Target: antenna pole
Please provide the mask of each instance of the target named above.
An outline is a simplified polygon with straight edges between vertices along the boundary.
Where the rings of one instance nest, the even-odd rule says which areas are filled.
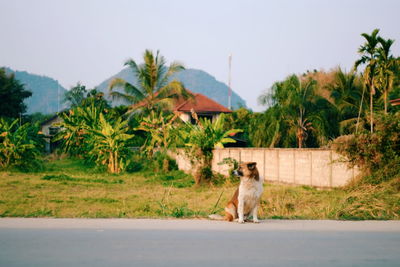
[[[229,90],[228,95],[228,108],[231,109],[231,100],[232,96],[231,79],[231,66],[232,58],[232,54],[229,54],[229,69],[228,86]]]
[[[57,80],[57,112],[61,111],[60,110],[60,100],[59,97],[60,99],[59,92],[59,84]]]

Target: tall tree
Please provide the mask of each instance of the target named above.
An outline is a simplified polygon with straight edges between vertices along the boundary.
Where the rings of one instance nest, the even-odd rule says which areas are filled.
[[[82,103],[85,98],[86,92],[87,94],[86,86],[83,85],[79,83],[77,83],[77,85],[71,88],[69,91],[65,92],[64,98],[64,102],[68,103],[71,107],[74,107],[81,106]]]
[[[171,107],[175,99],[182,97],[189,97],[190,94],[184,87],[182,83],[176,80],[171,80],[171,76],[177,72],[182,70],[185,68],[179,63],[173,62],[167,67],[165,58],[159,54],[158,50],[155,56],[152,51],[146,50],[143,56],[144,63],[138,65],[132,58],[125,62],[125,66],[129,66],[132,70],[137,79],[137,84],[131,84],[120,78],[116,78],[112,80],[109,87],[112,97],[122,99],[132,104],[137,104],[132,106],[132,109],[141,109],[148,113],[152,110],[164,107]],[[115,91],[116,88],[123,88],[124,93]]]
[[[270,123],[267,130],[270,141],[269,147],[275,144],[286,147],[294,146],[288,142],[294,138],[295,142],[299,148],[307,146],[317,146],[326,143],[327,139],[331,138],[335,136],[336,122],[336,115],[333,110],[332,105],[325,99],[315,93],[315,87],[316,83],[313,79],[300,80],[296,75],[292,75],[282,82],[275,83],[272,88],[272,92],[269,97],[273,106],[265,112],[270,116],[267,119]],[[259,97],[264,100],[267,97]]]
[[[365,86],[369,89],[370,95],[370,128],[371,134],[373,131],[373,97],[375,94],[375,87],[377,63],[378,51],[378,42],[379,44],[378,37],[379,29],[376,29],[369,35],[365,33],[360,34],[365,38],[366,42],[359,48],[358,52],[360,53],[361,57],[360,59],[356,61],[354,66],[356,70],[361,64],[366,64],[363,74],[364,82]]]
[[[361,103],[362,93],[363,88],[359,76],[354,73],[345,73],[339,68],[334,74],[334,81],[326,85],[326,89],[330,92],[330,98],[332,102],[336,108],[339,118],[338,119],[340,123],[339,126],[340,134],[348,134],[354,132],[356,125],[358,113],[359,108]]]
[[[388,93],[392,90],[393,86],[394,76],[395,76],[393,71],[396,61],[394,57],[390,53],[390,49],[395,40],[388,39],[386,40],[378,36],[378,40],[381,46],[377,49],[378,55],[377,80],[377,84],[379,88],[382,92],[382,95],[384,103],[384,108],[385,114],[387,114],[388,106]]]
[[[20,116],[21,114],[26,112],[26,105],[24,104],[24,100],[33,94],[29,91],[24,89],[24,86],[17,80],[15,78],[14,74],[7,75],[4,68],[0,68],[0,117],[16,118]]]

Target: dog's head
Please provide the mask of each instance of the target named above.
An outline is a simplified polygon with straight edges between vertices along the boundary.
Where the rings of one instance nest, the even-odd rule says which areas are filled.
[[[233,173],[235,176],[244,177],[253,178],[257,180],[259,179],[259,174],[256,166],[256,162],[244,162],[240,164],[239,165],[238,169],[233,172]]]

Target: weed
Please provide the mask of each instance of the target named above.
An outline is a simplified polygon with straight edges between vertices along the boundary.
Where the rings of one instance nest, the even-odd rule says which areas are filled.
[[[133,174],[125,173],[118,176],[86,172],[82,172],[83,166],[75,163],[70,160],[58,160],[46,164],[52,164],[54,168],[51,172],[33,173],[0,172],[0,217],[56,217],[113,218],[162,217],[187,218],[194,217],[205,217],[209,214],[222,212],[226,204],[238,186],[226,182],[217,186],[193,186],[193,178],[178,170],[162,173],[156,173],[148,171],[143,171]],[[343,220],[378,219],[400,219],[400,177],[376,185],[366,184],[359,184],[342,189],[320,190],[311,187],[270,184],[266,183],[259,211],[259,218],[292,219],[338,219]]]
[[[62,175],[47,175],[41,178],[42,180],[53,181],[64,182],[68,181],[79,182],[93,183],[112,184],[122,184],[125,182],[121,179],[108,180],[102,179],[98,179],[78,178],[74,178],[64,174],[60,174]]]
[[[105,203],[103,204],[110,203],[115,203],[119,202],[119,200],[110,198],[83,198],[81,199],[85,201],[85,202],[94,203],[98,202],[99,203]]]
[[[62,203],[65,201],[57,199],[52,199],[54,200],[49,200],[49,203]]]
[[[53,215],[53,211],[49,209],[43,208],[40,209],[35,211],[34,211],[30,213],[24,215],[26,216],[23,217],[52,217]]]
[[[147,173],[146,177],[150,178],[146,182],[155,184],[154,183],[163,185],[165,187],[169,187],[171,186],[177,188],[185,188],[192,187],[194,184],[193,178],[189,175],[188,175],[181,171],[175,170],[176,171],[171,171],[165,174],[153,173]]]

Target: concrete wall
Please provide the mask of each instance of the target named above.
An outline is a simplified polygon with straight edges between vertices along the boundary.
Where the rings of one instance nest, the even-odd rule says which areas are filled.
[[[213,170],[224,175],[228,175],[230,166],[226,164],[218,164],[225,158],[231,158],[241,162],[252,161],[257,162],[257,166],[260,174],[266,181],[320,187],[336,187],[343,186],[359,173],[358,168],[349,168],[340,155],[329,149],[280,149],[258,148],[224,148],[214,150],[214,155],[212,165]],[[175,158],[180,169],[189,172],[193,171],[193,168],[188,160],[182,152],[178,152]]]

